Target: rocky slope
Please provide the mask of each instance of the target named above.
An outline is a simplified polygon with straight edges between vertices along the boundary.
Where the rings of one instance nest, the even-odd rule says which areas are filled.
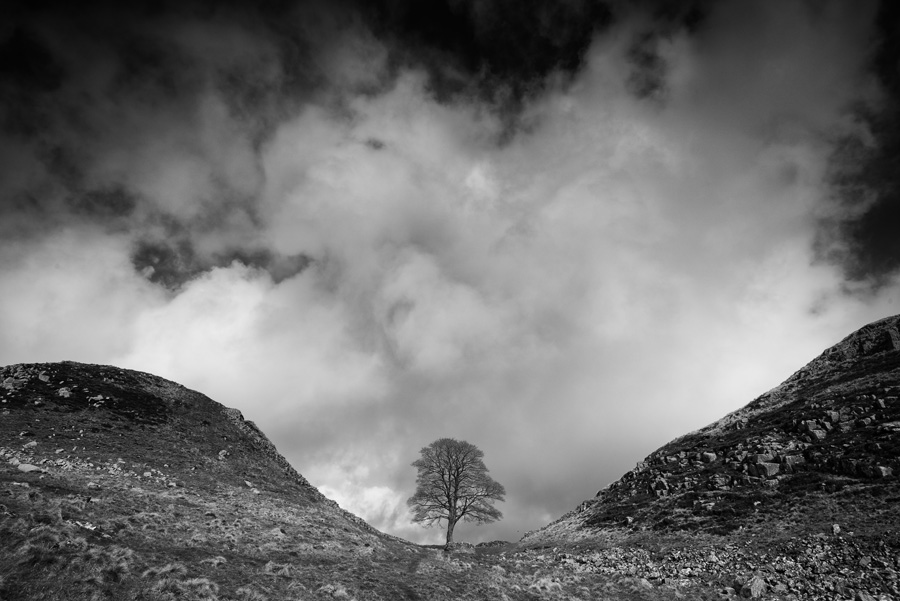
[[[719,548],[686,562],[662,562],[674,571],[658,567],[638,554],[614,565],[645,577],[666,579],[686,574],[718,574],[720,583],[729,581],[721,567],[745,565],[744,572],[764,571],[770,585],[777,582],[785,595],[796,595],[807,589],[838,596],[852,590],[899,596],[900,544],[900,375],[900,315],[867,325],[827,350],[779,386],[717,422],[664,445],[615,482],[555,522],[524,537],[521,544],[534,546],[606,541],[619,545],[650,536],[683,540],[688,533],[698,543]],[[742,560],[745,547],[763,551],[764,559]],[[579,560],[577,565],[603,565],[605,560]]]

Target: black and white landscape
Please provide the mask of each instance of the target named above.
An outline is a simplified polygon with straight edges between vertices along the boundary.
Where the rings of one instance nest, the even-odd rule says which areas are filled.
[[[418,450],[444,436],[474,443],[506,493],[500,521],[482,525],[460,523],[454,537],[471,543],[518,540],[566,514],[672,439],[707,426],[777,385],[818,354],[865,324],[898,313],[900,98],[900,12],[891,2],[635,2],[470,0],[297,2],[4,3],[0,20],[0,365],[78,363],[149,373],[200,391],[252,421],[302,479],[301,493],[330,499],[355,516],[360,538],[393,535],[418,544],[440,544],[445,532],[416,525],[405,501],[415,492]],[[52,505],[88,489],[44,489],[61,476],[52,469],[26,474],[10,463],[0,467],[5,515],[21,545],[44,513],[57,531],[82,515]],[[18,402],[11,383],[6,420],[0,445],[26,464],[24,431],[35,432],[37,458],[71,455],[81,470],[97,456],[56,445]],[[160,459],[127,459],[164,472],[164,450],[124,416],[121,423],[101,417],[97,433]],[[855,400],[858,394],[886,400],[894,383],[873,381],[843,396],[877,423],[891,423],[890,407]],[[790,420],[822,421],[804,433],[782,424],[786,436],[828,432],[825,399],[809,395]],[[131,576],[179,560],[194,578],[198,558],[150,557],[128,542]],[[674,496],[653,494],[646,523],[627,511],[609,513],[615,528],[627,517],[652,528]],[[60,383],[33,391],[55,419]],[[22,479],[50,505],[30,511],[17,486]],[[879,466],[897,472],[896,460],[853,472],[867,492]],[[196,472],[225,465],[213,456],[183,464]],[[694,449],[677,449],[671,469],[688,469]],[[733,536],[731,531],[701,524],[706,536]],[[220,597],[235,596],[238,583],[226,581]],[[81,385],[100,395],[90,370]],[[288,566],[290,555],[266,560]]]

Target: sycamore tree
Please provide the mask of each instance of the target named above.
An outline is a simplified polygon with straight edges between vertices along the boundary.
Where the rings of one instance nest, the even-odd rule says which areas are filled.
[[[413,521],[430,526],[443,520],[447,522],[446,544],[452,543],[454,527],[460,519],[484,524],[502,519],[502,513],[493,506],[493,501],[504,501],[505,488],[491,478],[483,461],[484,453],[473,444],[449,438],[442,438],[421,449],[421,457],[411,464],[418,470],[416,493],[406,501],[414,514]]]

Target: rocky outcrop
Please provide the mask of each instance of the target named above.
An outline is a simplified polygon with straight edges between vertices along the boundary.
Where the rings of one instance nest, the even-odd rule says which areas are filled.
[[[684,436],[658,449],[613,483],[552,524],[523,538],[525,542],[556,536],[569,537],[579,529],[613,528],[705,531],[718,534],[739,529],[757,521],[748,499],[767,504],[773,497],[831,492],[850,486],[873,487],[895,486],[900,462],[900,315],[869,324],[829,349],[782,384],[710,426]]]
[[[302,485],[312,488],[308,481],[293,468],[290,464],[277,450],[275,446],[256,425],[253,421],[245,420],[242,413],[236,409],[222,406],[222,411],[232,424],[252,441],[255,447],[278,464],[288,476]],[[219,460],[224,460],[228,454],[228,450],[221,450],[218,455]]]

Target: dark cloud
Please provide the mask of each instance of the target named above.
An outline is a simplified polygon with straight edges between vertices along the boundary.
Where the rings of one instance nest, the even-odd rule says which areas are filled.
[[[870,65],[880,87],[881,98],[875,103],[858,107],[857,115],[869,128],[872,137],[864,142],[857,139],[846,140],[835,153],[832,167],[834,184],[844,211],[824,219],[817,246],[820,258],[840,265],[853,284],[862,284],[873,290],[887,284],[900,270],[900,236],[896,235],[900,221],[900,101],[900,5],[884,0],[880,5],[876,21],[877,33]]]
[[[606,3],[587,0],[552,2],[500,0],[439,0],[431,2],[379,0],[372,2],[359,2],[359,9],[377,36],[394,41],[395,61],[426,67],[431,76],[430,85],[438,98],[449,99],[456,94],[477,92],[490,98],[507,95],[511,100],[521,100],[522,95],[540,90],[545,78],[554,72],[572,75],[582,66],[585,52],[596,34],[610,24],[612,13]]]
[[[635,67],[627,82],[629,89],[637,98],[661,100],[665,93],[665,72],[666,66],[656,47],[658,37],[652,33],[646,33],[636,38],[628,53],[629,58]]]
[[[183,237],[161,240],[141,240],[135,243],[131,256],[131,260],[136,270],[149,280],[173,291],[179,291],[186,284],[200,275],[214,268],[228,267],[235,263],[267,272],[276,284],[281,282],[302,272],[312,264],[312,259],[304,254],[290,255],[282,255],[265,248],[233,248],[217,252],[209,256],[199,255],[190,237]]]
[[[34,33],[23,27],[15,27],[10,36],[0,44],[0,80],[4,89],[16,88],[25,93],[45,93],[54,91],[60,87],[64,74],[64,69]]]
[[[120,187],[112,187],[103,189],[91,190],[75,198],[72,202],[72,208],[76,213],[107,220],[127,217],[132,214],[139,200]]]

